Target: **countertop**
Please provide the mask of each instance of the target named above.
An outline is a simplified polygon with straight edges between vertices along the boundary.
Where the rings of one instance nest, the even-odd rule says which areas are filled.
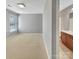
[[[71,31],[67,31],[63,30],[60,32],[64,32],[68,34],[73,35],[73,32]]]

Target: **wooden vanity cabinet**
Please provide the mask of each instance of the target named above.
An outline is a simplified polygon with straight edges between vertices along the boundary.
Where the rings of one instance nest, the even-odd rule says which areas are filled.
[[[61,40],[64,45],[68,48],[73,51],[73,36],[64,32],[61,32]]]

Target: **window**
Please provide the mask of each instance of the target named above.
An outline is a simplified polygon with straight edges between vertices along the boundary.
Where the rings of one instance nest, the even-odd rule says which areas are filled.
[[[17,17],[16,15],[11,15],[10,20],[10,32],[17,32],[18,25],[17,27],[18,23],[17,20],[18,22]]]

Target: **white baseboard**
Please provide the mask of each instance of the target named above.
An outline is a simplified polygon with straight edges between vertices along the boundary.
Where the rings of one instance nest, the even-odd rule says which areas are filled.
[[[50,59],[49,52],[48,54],[48,50],[45,40],[43,39],[44,44],[46,51],[48,59]]]

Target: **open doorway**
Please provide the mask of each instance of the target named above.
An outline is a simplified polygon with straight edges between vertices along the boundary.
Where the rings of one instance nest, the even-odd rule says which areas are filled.
[[[60,23],[59,27],[60,31],[60,35],[58,36],[60,36],[59,41],[59,58],[62,59],[73,59],[73,0],[70,1],[66,0],[62,0],[64,1],[60,0],[60,8],[59,6],[60,10],[59,14],[60,12],[59,21],[59,25]]]
[[[57,49],[53,48],[57,46],[54,45],[52,50],[51,47],[52,49],[52,22],[53,24],[52,19],[53,17],[53,20],[54,22],[56,17],[54,17],[56,12],[54,13],[53,14],[54,16],[52,17],[52,0],[14,0],[16,1],[12,0],[7,0],[6,3],[6,7],[7,5],[6,10],[6,37],[7,35],[6,42],[6,59],[52,59],[52,51],[53,49],[54,54],[53,52],[53,57],[56,58],[56,52],[55,50]],[[54,8],[54,11],[56,11],[56,9]],[[55,0],[54,1],[53,3],[57,1]],[[56,6],[54,4],[53,7],[54,7]],[[53,27],[55,27],[54,25]],[[56,36],[55,34],[54,36]],[[54,39],[53,43],[54,41],[55,41]]]

